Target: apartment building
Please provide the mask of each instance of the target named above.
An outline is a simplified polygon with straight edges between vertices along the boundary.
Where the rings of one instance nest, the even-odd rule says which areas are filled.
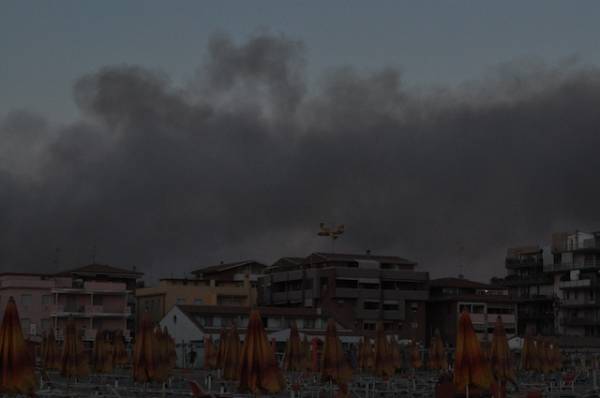
[[[251,306],[256,304],[257,291],[256,286],[258,278],[267,266],[254,260],[246,260],[232,263],[224,263],[195,270],[191,272],[193,278],[165,278],[160,280],[157,286],[141,288],[136,291],[138,315],[143,311],[147,311],[154,322],[159,322],[174,305],[207,305],[230,306]]]
[[[282,258],[266,270],[259,283],[259,304],[267,306],[279,306],[319,308],[327,315],[333,317],[343,326],[354,331],[367,334],[374,333],[376,322],[382,320],[387,331],[405,339],[416,338],[422,341],[425,337],[426,305],[428,297],[428,273],[414,271],[418,263],[396,256],[383,256],[370,254],[314,253],[305,258],[289,257]]]
[[[474,329],[481,341],[491,341],[496,320],[499,315],[502,319],[505,327],[506,333],[509,338],[516,334],[517,317],[516,312],[516,303],[509,295],[508,290],[504,287],[472,281],[462,278],[450,278],[432,279],[429,284],[430,296],[427,306],[427,319],[428,331],[427,338],[430,339],[436,329],[440,330],[443,339],[451,346],[455,345],[458,321],[461,311],[466,308],[469,312]]]
[[[21,320],[24,335],[33,340],[39,340],[43,332],[53,327],[58,338],[62,339],[65,322],[72,317],[83,331],[84,340],[93,341],[97,329],[115,330],[121,329],[128,338],[134,329],[132,305],[136,305],[133,298],[136,282],[142,275],[134,270],[127,270],[106,265],[92,264],[86,266],[54,274],[16,273],[8,273],[0,274],[0,305],[2,313],[10,295],[15,299]]]
[[[508,288],[510,296],[517,302],[518,310],[518,318],[517,332],[521,335],[528,333],[547,335],[555,335],[555,313],[557,309],[555,301],[554,280],[552,274],[544,272],[544,249],[539,246],[523,246],[508,249],[505,261],[505,267],[508,275],[502,280],[497,280],[498,283]]]
[[[572,233],[554,233],[552,239],[552,245],[553,263],[544,265],[544,271],[553,276],[554,280],[555,292],[559,301],[559,308],[557,326],[559,333],[567,335],[600,337],[600,285],[599,281],[600,261],[600,232],[588,232],[576,231]]]

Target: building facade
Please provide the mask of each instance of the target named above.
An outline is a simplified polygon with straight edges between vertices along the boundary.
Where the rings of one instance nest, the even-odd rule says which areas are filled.
[[[0,275],[0,306],[3,313],[8,298],[12,296],[15,300],[25,336],[33,340],[39,340],[43,332],[48,331],[53,328],[58,339],[62,339],[65,325],[68,319],[73,319],[82,331],[84,340],[93,341],[97,330],[122,330],[127,339],[134,330],[133,308],[135,304],[134,293],[136,281],[143,275],[133,270],[128,270],[105,265],[94,264],[55,274],[7,273]]]
[[[367,254],[314,253],[303,259],[295,258],[283,258],[267,269],[259,284],[259,301],[260,305],[319,308],[327,315],[333,317],[343,326],[360,333],[369,334],[374,332],[377,321],[382,320],[386,331],[402,338],[423,340],[425,336],[426,304],[428,297],[428,273],[415,271],[417,263],[395,256],[380,256]]]
[[[558,318],[556,323],[559,333],[566,335],[600,337],[600,283],[599,279],[600,261],[600,232],[587,232],[578,231],[571,233],[555,233],[552,238],[552,246],[553,262],[544,266],[545,272],[553,276],[555,289],[559,302]]]
[[[154,322],[159,322],[174,305],[252,306],[256,304],[257,290],[256,286],[258,278],[267,266],[253,260],[247,260],[234,263],[224,263],[214,266],[206,267],[192,272],[193,278],[169,278],[161,279],[157,286],[137,289],[136,293],[138,316],[143,311],[147,311]]]
[[[507,289],[499,286],[472,281],[462,278],[442,278],[430,280],[430,296],[427,307],[428,340],[438,329],[443,339],[451,346],[455,346],[458,320],[463,308],[468,310],[476,333],[481,341],[490,342],[493,334],[494,326],[498,316],[502,318],[508,339],[516,334],[517,315],[516,314],[516,302],[510,297]]]
[[[517,332],[521,335],[530,334],[552,335],[556,334],[555,325],[555,315],[556,307],[553,275],[544,271],[544,249],[538,246],[522,246],[524,247],[508,248],[505,263],[507,276],[498,283],[508,288],[510,296],[517,302],[518,310],[518,319]]]

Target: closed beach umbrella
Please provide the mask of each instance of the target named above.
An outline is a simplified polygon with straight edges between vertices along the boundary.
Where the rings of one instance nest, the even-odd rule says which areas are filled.
[[[83,350],[83,344],[80,339],[79,332],[73,319],[68,319],[64,333],[64,339],[60,367],[61,376],[68,378],[77,378],[87,376],[89,373],[88,357]]]
[[[219,345],[217,355],[217,363],[216,367],[222,370],[224,361],[227,342],[227,334],[228,336],[227,330],[223,328],[220,332],[219,343]]]
[[[36,388],[36,379],[33,368],[34,364],[29,352],[22,332],[20,320],[14,299],[10,297],[6,306],[0,330],[0,392],[7,394],[19,394],[33,396]]]
[[[337,335],[336,325],[334,319],[329,319],[327,326],[323,351],[321,371],[322,380],[327,381],[331,380],[339,384],[347,383],[352,377],[352,370],[345,357],[340,340]]]
[[[153,326],[148,313],[146,311],[143,315],[139,323],[135,338],[135,343],[132,358],[132,368],[134,381],[140,383],[145,383],[156,380],[158,368],[157,360],[159,348],[153,330]]]
[[[521,370],[533,370],[532,362],[532,358],[533,342],[532,336],[526,335],[523,341],[521,352]]]
[[[113,348],[111,343],[107,340],[105,331],[98,330],[96,334],[93,357],[94,363],[94,368],[95,372],[100,373],[111,373],[113,370]]]
[[[241,348],[239,335],[235,324],[233,324],[228,334],[223,365],[223,378],[226,380],[239,380],[239,364]]]
[[[314,373],[319,371],[319,357],[318,346],[319,342],[318,338],[314,337],[311,341],[311,369]]]
[[[121,330],[117,330],[114,335],[113,346],[113,361],[114,365],[118,367],[122,367],[129,363],[129,359],[127,351],[125,344],[123,333]]]
[[[495,380],[499,383],[502,397],[506,397],[505,386],[507,381],[515,382],[515,373],[512,365],[512,361],[504,326],[501,317],[498,315],[496,322],[492,341],[490,359],[491,371]]]
[[[365,371],[373,371],[375,361],[375,357],[371,341],[367,336],[363,336],[361,347],[361,353],[359,363],[359,368]]]
[[[41,355],[41,363],[43,368],[48,369],[58,369],[60,362],[60,353],[55,337],[52,327],[44,336],[42,344]]]
[[[420,349],[418,344],[417,343],[416,339],[413,339],[411,343],[410,352],[411,363],[411,367],[414,369],[420,369],[422,366],[422,361]]]
[[[387,378],[393,375],[395,371],[393,363],[392,353],[386,336],[384,332],[383,323],[379,321],[376,326],[375,350],[374,357],[374,372],[376,376]]]
[[[289,371],[302,371],[303,364],[304,358],[304,351],[302,350],[302,346],[299,334],[298,329],[295,322],[293,322],[290,331],[290,336],[287,342],[286,347],[285,355],[283,365],[284,370]]]
[[[488,366],[484,361],[479,341],[476,335],[469,315],[467,311],[463,310],[459,319],[456,346],[454,372],[454,383],[459,391],[466,391],[468,397],[470,384],[471,385],[486,389],[491,385],[491,374]]]
[[[278,367],[274,353],[270,345],[258,310],[252,310],[250,314],[247,330],[240,358],[239,387],[240,392],[275,394],[283,390],[285,384],[281,373]]]
[[[210,370],[214,369],[216,365],[216,354],[211,335],[205,335],[204,340],[204,369]]]

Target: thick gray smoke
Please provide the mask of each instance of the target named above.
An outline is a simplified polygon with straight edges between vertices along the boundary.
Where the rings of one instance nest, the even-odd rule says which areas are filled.
[[[3,271],[25,270],[38,271],[67,268],[95,261],[128,267],[135,265],[153,277],[181,274],[213,262],[252,258],[269,262],[280,256],[330,250],[329,242],[315,235],[320,221],[342,223],[348,228],[335,250],[396,254],[414,259],[436,275],[458,273],[458,262],[464,262],[466,275],[478,278],[504,274],[503,257],[506,246],[541,242],[555,230],[599,227],[600,70],[573,64],[550,67],[533,63],[503,65],[479,81],[456,88],[417,91],[404,88],[400,73],[388,68],[368,75],[347,67],[327,73],[310,91],[304,77],[305,54],[302,44],[281,36],[260,34],[239,45],[224,35],[214,37],[196,79],[181,89],[164,76],[137,66],[110,66],[82,78],[74,85],[74,96],[82,112],[81,120],[61,127],[50,126],[41,117],[22,111],[6,113],[0,124],[0,263]]]

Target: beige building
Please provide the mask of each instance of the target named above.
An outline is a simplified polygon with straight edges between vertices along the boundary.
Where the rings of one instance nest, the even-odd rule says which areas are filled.
[[[153,321],[157,322],[161,320],[168,311],[175,305],[208,305],[231,306],[252,306],[256,304],[256,283],[266,266],[253,260],[247,260],[234,263],[224,263],[214,266],[206,267],[192,272],[193,278],[166,278],[159,281],[158,286],[136,289],[138,316],[144,311],[149,312]]]

